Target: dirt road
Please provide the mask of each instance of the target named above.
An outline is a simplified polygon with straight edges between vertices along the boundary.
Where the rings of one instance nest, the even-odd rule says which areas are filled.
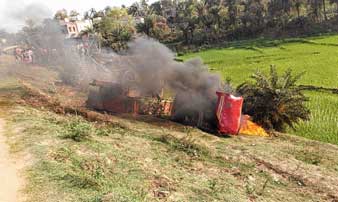
[[[11,159],[9,152],[9,148],[7,144],[6,143],[6,139],[4,135],[4,120],[0,119],[0,181],[0,202],[17,202],[18,200],[18,193],[20,181],[18,176],[17,169],[14,162]]]

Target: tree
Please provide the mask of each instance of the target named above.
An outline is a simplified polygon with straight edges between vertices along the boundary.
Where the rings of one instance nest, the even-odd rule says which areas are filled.
[[[54,16],[54,19],[61,20],[63,20],[68,17],[68,13],[66,9],[61,9],[63,10],[58,10]]]
[[[243,15],[241,18],[241,20],[245,27],[249,28],[249,30],[251,33],[252,35],[252,31],[255,30],[260,29],[264,23],[264,6],[261,1],[262,0],[248,0],[248,1],[243,3],[244,8]]]
[[[295,9],[297,13],[297,18],[301,17],[300,16],[300,10],[303,4],[304,4],[304,0],[294,0],[293,5],[293,6]]]
[[[132,4],[128,9],[128,14],[134,16],[139,16],[140,14],[140,6],[138,2],[136,2]]]
[[[149,10],[148,0],[140,0],[140,4],[143,14],[143,16],[147,14]]]
[[[270,16],[278,17],[279,16],[285,14],[289,14],[289,13],[291,9],[292,5],[290,0],[271,0],[268,4],[268,9]]]
[[[93,23],[95,18],[98,17],[98,12],[93,8],[89,9],[91,10],[85,12],[84,14],[84,18],[87,19],[91,20],[92,24]]]
[[[338,12],[338,0],[331,0],[328,2],[332,5],[335,4],[336,6],[337,11],[335,12]]]
[[[104,10],[105,15],[106,14],[109,13],[112,9],[112,7],[108,6],[106,6]]]
[[[80,15],[79,12],[78,12],[75,10],[71,10],[69,14],[70,17],[76,17]]]
[[[138,32],[140,33],[144,33],[149,36],[151,36],[151,32],[154,26],[153,16],[146,16],[144,20],[144,23],[137,24],[136,27]]]
[[[146,16],[149,12],[149,6],[147,2],[147,0],[140,0],[140,2],[136,2],[131,5],[128,9],[128,14],[134,16]]]
[[[160,1],[159,1],[152,3],[149,8],[150,9],[150,13],[158,15],[162,15],[163,13],[162,5]]]
[[[326,22],[328,20],[326,10],[326,0],[322,0],[322,3],[323,7],[322,5],[323,9],[324,19]]]
[[[238,87],[237,91],[243,96],[245,101],[243,109],[244,113],[251,115],[254,121],[262,125],[267,129],[273,129],[279,131],[284,132],[287,126],[292,127],[301,120],[308,120],[309,118],[310,111],[306,108],[305,103],[308,99],[304,95],[301,90],[302,89],[295,84],[303,74],[299,74],[293,77],[291,69],[287,70],[282,76],[278,75],[276,68],[272,67],[271,66],[269,74],[265,74],[258,71],[250,77],[255,81],[253,83],[249,82],[245,82]]]
[[[224,1],[222,1],[201,0],[203,1],[198,1],[194,3],[195,11],[198,16],[198,22],[202,25],[202,29],[204,29],[205,34],[208,41],[212,41],[216,40],[221,37],[220,36],[219,32],[221,29],[221,25],[225,20],[226,22],[226,13],[225,8],[222,3]]]
[[[93,35],[97,34],[96,33],[94,28],[92,27],[86,27],[86,29],[82,30],[80,34],[82,36],[89,35],[87,36]]]
[[[194,33],[198,20],[198,15],[193,1],[185,1],[179,3],[177,8],[177,12],[176,23],[178,28],[182,31],[185,43],[189,45],[192,41]]]
[[[293,5],[291,0],[271,0],[268,4],[268,10],[267,8],[268,14],[268,20],[269,26],[276,27],[284,30],[284,29],[287,25],[291,17],[291,13],[292,7]]]
[[[117,51],[119,51],[127,48],[127,42],[129,42],[135,30],[134,29],[132,18],[128,14],[127,9],[113,8],[110,12],[105,15],[95,28],[95,32],[97,32],[101,40],[100,44],[105,47],[109,47]]]
[[[229,22],[230,25],[236,27],[236,23],[238,15],[237,8],[238,10],[237,5],[238,7],[237,2],[236,0],[227,0],[227,3],[226,4],[228,9],[227,10]]]
[[[308,14],[310,18],[311,18],[315,21],[321,21],[321,16],[322,12],[321,11],[323,4],[322,5],[323,1],[324,0],[308,0]]]

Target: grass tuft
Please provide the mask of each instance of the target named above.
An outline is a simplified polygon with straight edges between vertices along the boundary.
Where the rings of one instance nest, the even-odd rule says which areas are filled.
[[[182,138],[178,138],[172,135],[168,134],[164,134],[157,139],[158,141],[163,143],[169,145],[171,149],[184,152],[188,155],[194,157],[199,157],[206,156],[210,154],[208,148],[196,143],[196,139],[190,134],[187,135]]]
[[[78,142],[86,140],[96,133],[96,131],[94,127],[89,123],[85,121],[81,118],[77,117],[77,118],[69,120],[66,124],[64,128],[60,131],[59,132],[63,138],[70,139],[71,139]]]

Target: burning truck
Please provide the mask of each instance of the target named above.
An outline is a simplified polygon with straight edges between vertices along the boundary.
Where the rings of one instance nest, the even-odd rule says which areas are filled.
[[[110,80],[103,79],[105,81],[94,80],[91,84],[91,88],[87,104],[87,106],[96,110],[105,111],[116,114],[122,114],[127,113],[136,115],[140,114],[164,117],[183,124],[197,127],[210,132],[220,132],[226,134],[236,134],[241,133],[257,135],[266,135],[265,131],[260,127],[250,121],[249,117],[241,115],[243,99],[235,97],[230,95],[231,88],[223,83],[219,75],[210,72],[200,59],[194,59],[183,62],[175,61],[176,55],[166,47],[158,42],[144,37],[141,37],[136,39],[128,45],[130,49],[123,55],[113,55],[105,69],[115,73]]]
[[[155,95],[153,94],[143,94],[135,87],[124,87],[121,84],[95,80],[91,84],[91,90],[87,102],[87,106],[96,110],[109,112],[115,114],[150,115],[170,118],[173,121],[196,127],[209,132],[215,132],[217,131],[222,134],[229,134],[233,135],[242,134],[260,136],[268,136],[264,129],[251,121],[250,122],[250,117],[241,113],[243,102],[243,97],[236,97],[228,93],[217,91],[216,93],[218,97],[217,102],[210,102],[210,108],[203,108],[207,110],[195,110],[195,108],[188,105],[185,105],[187,97],[194,99],[187,94],[183,95],[179,95],[174,99],[163,99],[164,93]]]

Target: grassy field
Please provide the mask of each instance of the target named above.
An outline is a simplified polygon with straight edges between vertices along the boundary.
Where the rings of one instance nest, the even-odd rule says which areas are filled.
[[[307,122],[303,122],[296,126],[296,134],[308,138],[312,139],[331,143],[338,144],[338,95],[326,93],[311,92],[307,92],[306,95],[310,97],[310,101],[307,105],[311,111],[311,121]],[[290,130],[291,133],[294,132]]]
[[[184,55],[183,59],[199,57],[208,65],[212,71],[221,73],[224,78],[230,78],[235,86],[249,79],[250,75],[258,69],[262,71],[268,71],[270,65],[274,65],[280,73],[289,68],[293,69],[294,73],[306,72],[298,84],[319,86],[333,88],[338,88],[338,35],[325,36],[308,38],[299,38],[280,40],[265,40],[261,39],[257,40],[229,43],[228,47],[220,49],[212,49],[195,53]],[[298,125],[296,131],[288,131],[308,138],[338,144],[338,95],[332,95],[327,93],[315,92],[306,92],[310,99],[308,105],[312,112],[311,121]]]

